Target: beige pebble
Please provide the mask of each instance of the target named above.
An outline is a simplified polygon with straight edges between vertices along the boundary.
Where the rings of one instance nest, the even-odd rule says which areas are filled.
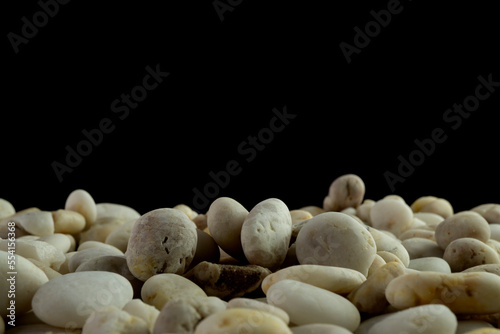
[[[69,210],[60,209],[51,213],[53,218],[54,224],[54,232],[56,233],[75,234],[81,232],[85,228],[86,222],[85,217],[81,214],[77,212]]]
[[[77,189],[70,193],[66,201],[64,210],[69,210],[77,212],[84,216],[86,223],[85,228],[89,228],[95,221],[97,217],[97,209],[96,204],[92,196],[86,191],[82,189]]]
[[[65,260],[64,254],[58,249],[52,245],[45,242],[36,240],[32,241],[16,240],[16,255],[20,255],[26,258],[32,258],[39,261],[43,263],[49,267],[57,271]],[[8,240],[0,240],[0,250],[7,251],[8,249]]]
[[[357,334],[368,334],[371,328],[372,327],[377,323],[393,314],[394,310],[392,313],[387,313],[380,315],[375,316],[368,318],[367,318],[361,322],[357,329],[352,333]]]
[[[43,271],[49,280],[50,280],[56,277],[61,276],[61,273],[60,273],[49,267],[49,266],[42,262],[31,258],[27,259],[34,264]]]
[[[444,274],[433,272],[419,272],[417,273],[410,273],[396,278],[389,283],[386,289],[386,298],[393,306],[399,309],[403,309],[424,304],[437,303],[447,305],[455,314],[472,314],[493,313],[500,312],[500,305],[498,301],[500,298],[500,277],[494,274],[483,272],[475,272]]]
[[[40,236],[46,236],[50,235],[54,233],[54,222],[51,213],[46,211],[31,211],[16,215],[11,219],[17,224],[22,227],[25,231],[33,235]]]
[[[368,277],[374,273],[374,272],[385,264],[387,263],[384,258],[379,255],[377,251],[377,253],[368,271],[368,273],[366,277]],[[400,262],[399,258],[398,259]]]
[[[208,234],[199,229],[196,229],[197,235],[197,243],[195,255],[190,265],[189,269],[204,261],[218,263],[220,259],[220,252],[219,247],[213,238]]]
[[[429,212],[437,214],[441,216],[446,219],[454,214],[454,211],[452,205],[447,200],[440,198],[439,198],[432,201],[422,207],[419,211],[420,212]]]
[[[118,226],[109,233],[106,238],[104,242],[117,248],[124,252],[126,251],[131,233],[133,227],[135,223],[136,219],[125,221],[122,225]]]
[[[133,227],[127,248],[126,255],[128,265],[131,272],[138,278],[144,281],[156,274],[163,273],[173,273],[180,274],[184,273],[189,266],[195,254],[197,243],[197,234],[195,224],[183,213],[178,210],[168,208],[152,210],[145,214],[138,219]]]
[[[170,300],[177,297],[186,297],[190,296],[195,297],[207,297],[206,293],[197,285],[191,281],[179,275],[170,273],[164,273],[155,275],[146,280],[142,288],[141,293],[142,300],[148,304],[153,306],[160,310]]]
[[[500,256],[500,241],[495,240],[491,239],[489,239],[489,240],[484,243],[493,249],[497,252],[496,253]]]
[[[0,198],[0,219],[14,215],[16,211],[15,210],[14,206],[8,201],[2,198]]]
[[[406,239],[402,241],[402,244],[408,252],[410,259],[415,259],[425,257],[442,257],[444,252],[438,245],[435,241],[423,238],[417,237]]]
[[[443,259],[450,265],[452,272],[459,272],[474,266],[485,264],[500,264],[500,258],[497,252],[483,242],[473,238],[461,238],[453,241],[447,246],[443,255]]]
[[[113,218],[118,219],[123,221],[134,220],[139,219],[140,215],[136,210],[128,206],[120,204],[110,203],[96,203],[96,221],[105,218]]]
[[[500,264],[484,264],[482,265],[474,266],[467,269],[463,271],[464,273],[467,272],[487,272],[495,274],[499,276],[500,276]]]
[[[387,251],[378,251],[377,254],[379,256],[386,262],[384,263],[394,262],[392,261],[398,262],[404,265],[400,258],[398,257],[394,254]]]
[[[232,198],[224,197],[220,197],[213,201],[207,213],[207,224],[210,234],[221,248],[233,257],[243,259],[245,259],[241,242],[241,229],[246,217],[248,216],[248,211],[238,202]]]
[[[34,295],[38,289],[46,283],[48,279],[44,272],[34,264],[22,256],[17,255],[15,258],[15,270],[18,274],[12,275],[7,273],[12,272],[9,254],[5,251],[0,251],[0,271],[2,279],[0,281],[0,310],[0,317],[4,318],[13,312],[14,319],[24,313],[31,309],[31,302]],[[10,305],[12,299],[15,302],[13,311],[7,309]],[[14,295],[9,296],[11,290],[11,285],[13,285]],[[13,319],[6,318],[8,322]]]
[[[76,251],[72,251],[62,255],[66,256],[64,260],[57,271],[61,274],[63,275],[69,273],[69,262],[71,258],[72,257],[77,253]]]
[[[386,251],[395,255],[399,258],[406,267],[408,266],[410,259],[409,253],[401,243],[400,241],[374,228],[368,228],[368,230],[372,236],[376,244],[376,248],[378,252],[382,251]]]
[[[409,264],[408,268],[420,271],[429,271],[445,273],[451,273],[451,269],[449,265],[446,261],[439,257],[423,257],[419,258],[410,260],[410,264]]]
[[[456,317],[446,306],[440,305],[423,305],[394,313],[378,322],[369,330],[368,334],[381,334],[394,333],[417,334],[454,334],[457,327],[457,321]]]
[[[346,174],[335,179],[332,183],[329,188],[328,194],[325,198],[323,204],[323,209],[326,211],[340,211],[348,207],[357,208],[361,203],[365,194],[365,185],[362,179],[358,176],[354,174]]]
[[[369,199],[365,199],[362,204],[357,207],[356,210],[356,216],[357,216],[366,224],[370,226],[371,226],[370,214],[371,208],[375,205],[375,201]]]
[[[486,242],[490,237],[490,229],[487,221],[478,213],[471,211],[464,211],[455,214],[446,219],[437,226],[435,233],[435,238],[438,245],[443,249],[444,249],[454,240],[461,238],[475,238],[481,241]]]
[[[491,224],[489,225],[490,229],[490,239],[497,240],[495,241],[500,241],[500,224]]]
[[[479,328],[481,329],[477,329],[470,331],[463,333],[465,334],[499,334],[500,332],[500,330],[499,329],[491,328]]]
[[[351,334],[352,332],[340,326],[335,325],[331,324],[311,324],[309,325],[305,325],[293,327],[290,328],[293,334],[347,334]]]
[[[109,235],[111,233],[115,230],[121,227],[124,223],[124,221],[120,219],[111,217],[106,217],[95,221],[92,226],[86,230],[80,233],[80,242],[82,243],[88,241],[98,241],[104,243],[106,239]]]
[[[415,238],[413,237],[424,238],[430,240],[435,240],[434,234],[436,233],[432,230],[424,229],[411,229],[402,233],[398,238],[402,241],[406,239]]]
[[[46,242],[52,245],[58,249],[63,253],[68,253],[66,252],[70,251],[72,244],[72,240],[74,243],[74,238],[70,235],[69,236],[65,234],[59,233],[49,235],[40,238],[37,240]],[[73,238],[73,239],[70,239],[70,237]]]
[[[302,221],[308,220],[312,218],[313,216],[309,211],[301,210],[292,210],[291,209],[290,214],[292,221],[292,226]]]
[[[298,260],[302,264],[312,264],[342,267],[357,270],[366,276],[369,268],[373,261],[376,251],[376,246],[372,235],[356,220],[350,216],[339,212],[327,212],[314,217],[302,228],[297,237],[296,244],[296,252]]]
[[[29,212],[35,212],[40,211],[38,208],[34,207],[30,208],[28,208],[17,212],[12,215],[2,218],[0,218],[0,238],[6,239],[8,236],[9,232],[11,232],[9,228],[12,227],[8,224],[13,221],[16,222],[17,218],[16,217],[22,216]],[[29,234],[29,233],[24,230],[20,224],[16,224],[15,229],[16,238]]]
[[[85,322],[82,329],[82,334],[106,334],[110,333],[117,334],[149,334],[149,329],[146,322],[140,318],[132,315],[114,306],[106,306],[92,312]]]
[[[288,327],[282,320],[269,313],[251,309],[233,308],[212,314],[201,321],[196,328],[194,334],[215,334],[238,333],[280,334],[292,334],[291,330]]]
[[[109,249],[114,251],[119,250],[119,249],[111,245],[98,241],[94,241],[90,240],[92,241],[88,241],[82,242],[80,243],[77,249],[77,251],[81,251],[92,248],[104,248]]]
[[[131,315],[140,318],[145,321],[149,329],[149,333],[153,333],[154,327],[160,311],[153,306],[149,305],[145,303],[140,299],[132,299],[123,307],[123,311],[125,311]]]
[[[410,207],[405,203],[401,201],[393,199],[384,199],[377,201],[370,211],[370,218],[371,224],[374,228],[389,231],[393,233],[397,236],[409,229],[413,222],[413,213]]]
[[[287,312],[290,318],[290,322],[298,325],[302,325],[318,323],[332,324],[340,326],[352,331],[358,327],[360,322],[360,316],[359,312],[355,306],[345,298],[332,292],[302,282],[290,280],[282,280],[272,285],[267,292],[267,300],[269,304],[280,308]]]
[[[265,294],[272,285],[282,280],[294,280],[309,284],[339,294],[349,293],[363,283],[366,279],[366,277],[358,271],[352,269],[332,266],[312,265],[297,265],[282,269],[267,276],[262,283],[262,289]]]
[[[200,321],[212,314],[226,310],[226,303],[216,297],[178,297],[173,299],[172,299],[166,303],[159,314],[152,333],[154,334],[175,333],[193,333]]]
[[[246,308],[253,309],[269,313],[283,320],[285,324],[289,324],[290,319],[287,313],[281,309],[277,307],[252,299],[246,298],[232,298],[227,304],[227,308]]]
[[[414,213],[414,218],[417,218],[422,221],[426,223],[426,224],[429,229],[434,231],[436,228],[444,219],[443,217],[437,214],[428,212],[418,212]]]
[[[416,212],[420,212],[423,207],[428,204],[434,201],[439,198],[432,196],[422,196],[415,200],[410,206],[413,212],[418,213]]]
[[[206,227],[207,229],[207,215],[205,214],[199,214],[195,217],[194,217],[192,221],[194,222],[198,229],[205,230]]]
[[[125,255],[120,251],[121,250],[102,247],[93,247],[95,248],[90,248],[78,251],[75,255],[73,255],[69,261],[68,266],[69,272],[73,272],[77,271],[78,267],[88,261],[97,258],[104,256],[121,256]]]
[[[470,210],[476,212],[480,214],[487,220],[489,224],[500,224],[500,204],[493,203],[490,203],[486,204],[480,205]]]
[[[190,207],[184,204],[179,204],[175,206],[172,208],[180,211],[186,214],[187,217],[191,220],[193,220],[198,214]]]
[[[381,267],[368,277],[366,281],[350,292],[347,298],[357,307],[360,312],[371,313],[380,313],[384,311],[389,304],[385,296],[385,290],[390,281],[397,277],[405,274],[405,267],[401,263],[395,262],[389,262]]]
[[[323,208],[316,206],[306,206],[299,209],[311,213],[312,216],[315,216],[321,213],[322,213],[326,212],[323,209]]]
[[[456,334],[463,334],[474,330],[481,329],[486,329],[493,328],[493,326],[489,323],[485,321],[475,320],[459,320],[456,332]]]

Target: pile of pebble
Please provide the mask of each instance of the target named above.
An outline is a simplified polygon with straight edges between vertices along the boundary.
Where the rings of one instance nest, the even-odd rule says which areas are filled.
[[[190,333],[198,334],[233,333],[287,334],[404,333],[410,334],[499,333],[500,309],[500,204],[484,204],[456,214],[448,200],[431,196],[420,197],[409,206],[400,196],[390,195],[377,201],[365,199],[365,185],[360,177],[349,173],[334,180],[321,208],[313,205],[291,211],[282,200],[272,198],[263,200],[249,211],[234,199],[223,197],[215,199],[206,213],[198,214],[186,205],[157,209],[141,215],[131,207],[110,203],[96,203],[88,192],[79,188],[69,195],[63,209],[52,211],[29,208],[16,212],[8,201],[0,198],[0,333],[102,333],[133,334]],[[10,282],[9,251],[15,238],[15,327],[9,326]]]

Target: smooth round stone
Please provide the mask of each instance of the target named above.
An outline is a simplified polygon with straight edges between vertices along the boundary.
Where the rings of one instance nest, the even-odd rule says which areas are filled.
[[[366,276],[376,254],[376,247],[375,242],[371,234],[356,220],[350,216],[339,212],[327,212],[314,217],[302,228],[297,237],[296,244],[296,252],[298,261],[302,264],[311,264],[342,267],[359,271]]]
[[[26,258],[31,258],[39,261],[51,268],[57,271],[65,260],[65,256],[60,250],[48,243],[41,241],[36,240],[32,241],[16,240],[16,255],[20,255]],[[0,250],[7,251],[8,247],[8,240],[0,240]]]
[[[352,332],[340,326],[329,324],[311,324],[309,325],[305,325],[293,327],[290,328],[293,334],[351,334]]]
[[[35,314],[42,321],[50,325],[58,327],[64,327],[71,325],[77,328],[81,328],[92,312],[104,306],[114,306],[120,309],[133,298],[133,290],[129,281],[120,275],[109,272],[103,272],[93,271],[91,272],[85,272],[69,273],[55,278],[49,281],[38,289],[33,298],[32,303],[32,307]]]
[[[105,334],[109,333],[120,334],[149,334],[149,329],[147,324],[143,319],[134,316],[114,306],[107,306],[93,312],[92,312],[85,322],[82,329],[82,334]]]
[[[48,279],[44,272],[31,262],[22,256],[17,255],[15,258],[15,270],[17,274],[12,276],[7,272],[12,272],[9,263],[9,253],[0,250],[0,271],[2,279],[0,281],[0,295],[2,296],[0,299],[0,316],[4,318],[8,314],[10,314],[10,310],[6,308],[10,306],[9,293],[11,283],[15,283],[15,307],[15,315],[18,316],[30,310],[31,308],[31,301],[36,291],[48,281]]]
[[[403,263],[399,257],[398,257],[394,254],[387,251],[378,251],[377,254],[379,256],[386,262],[384,263],[394,262],[394,261],[399,263],[403,264]]]
[[[70,250],[71,246],[71,240],[66,234],[56,233],[51,235],[50,235],[39,238],[38,241],[43,241],[48,243],[52,245],[58,249],[63,253],[67,253]]]
[[[374,272],[388,262],[380,255],[379,256],[378,251],[368,271],[367,277],[368,277],[374,273]],[[399,258],[396,260],[400,262]]]
[[[49,280],[50,280],[61,275],[58,271],[56,271],[45,264],[37,260],[31,258],[27,259],[34,264],[43,271]]]
[[[207,297],[206,293],[197,285],[191,281],[177,274],[172,274],[166,273],[164,274],[158,274],[146,280],[142,288],[141,293],[142,300],[148,304],[153,306],[160,310],[170,300],[177,297]]]
[[[154,327],[153,334],[176,333],[193,333],[200,321],[212,314],[226,310],[226,303],[216,297],[179,297],[171,300],[162,308]]]
[[[390,281],[397,277],[405,274],[405,267],[401,264],[397,262],[389,262],[369,276],[368,279],[351,292],[347,297],[357,308],[360,312],[371,313],[380,313],[384,311],[389,304],[385,296],[385,290]]]
[[[447,218],[453,215],[454,211],[452,205],[447,200],[440,198],[438,198],[432,201],[431,201],[423,206],[422,207],[419,211],[420,212],[428,212],[437,214],[443,217],[443,218]]]
[[[149,305],[145,303],[140,299],[134,299],[129,302],[123,307],[123,311],[125,311],[132,315],[142,319],[147,323],[150,333],[153,333],[154,327],[160,311],[153,306]]]
[[[86,228],[90,227],[95,221],[97,217],[97,209],[96,204],[92,196],[86,191],[82,189],[77,189],[70,193],[66,200],[65,205],[65,210],[69,210],[77,212],[84,216],[86,223]]]
[[[365,185],[362,179],[358,176],[354,174],[346,174],[335,179],[332,183],[329,188],[328,194],[325,198],[323,204],[323,209],[326,211],[340,211],[348,207],[357,208],[361,203],[365,194]]]
[[[81,214],[77,212],[69,210],[60,209],[52,212],[52,215],[54,223],[54,233],[76,234],[80,232],[85,228],[86,222],[85,217]]]
[[[470,211],[464,211],[451,216],[443,221],[436,227],[435,236],[436,242],[443,250],[453,241],[460,238],[475,238],[485,243],[490,237],[491,232],[487,221],[482,216],[476,212]]]
[[[80,242],[79,247],[78,245],[77,251],[81,251],[92,248],[96,248],[100,247],[101,248],[105,248],[109,250],[115,251],[120,250],[115,247],[111,245],[99,241],[95,241],[91,240],[90,241]]]
[[[323,209],[323,208],[316,206],[304,206],[306,207],[302,207],[298,210],[308,211],[307,212],[311,213],[312,216],[315,216],[321,213],[322,213],[326,212]]]
[[[500,241],[500,223],[498,224],[491,224],[489,225],[490,229],[490,240],[492,239],[498,241]]]
[[[96,220],[104,218],[116,218],[125,221],[138,219],[141,215],[134,209],[125,205],[112,203],[96,203]]]
[[[360,218],[364,223],[371,226],[370,215],[371,208],[373,207],[376,202],[372,200],[368,199],[365,199],[362,204],[357,207],[356,210],[356,216]]]
[[[393,233],[397,236],[409,229],[413,222],[413,213],[410,207],[405,203],[399,200],[387,198],[377,201],[370,211],[370,218],[371,224],[374,228],[389,231]]]
[[[8,217],[15,214],[16,211],[15,210],[14,206],[8,201],[2,198],[0,198],[0,219],[5,218],[3,217]]]
[[[414,218],[418,218],[420,220],[425,222],[428,228],[429,228],[434,231],[436,228],[444,219],[443,217],[437,214],[428,212],[415,212],[414,214]]]
[[[220,259],[220,249],[218,245],[214,239],[208,234],[197,228],[196,230],[198,239],[197,238],[197,243],[195,255],[190,265],[190,269],[191,268],[200,263],[204,261],[212,262],[214,263],[218,263]]]
[[[452,272],[459,272],[474,266],[485,264],[500,264],[500,257],[496,251],[485,243],[473,238],[461,238],[453,241],[447,246],[443,255],[443,259],[449,264]]]
[[[144,281],[154,275],[162,273],[168,273],[183,274],[189,266],[193,259],[195,254],[197,243],[197,234],[195,224],[182,212],[178,210],[169,208],[164,208],[151,211],[140,217],[135,223],[131,233],[126,253],[127,262],[130,270],[136,277]]]
[[[284,324],[289,324],[290,319],[287,313],[281,309],[277,307],[253,299],[245,298],[232,298],[227,304],[227,308],[246,308],[253,309],[265,312],[272,314],[281,319],[286,323]]]
[[[249,212],[238,202],[232,198],[224,197],[220,197],[213,201],[207,213],[207,225],[211,235],[220,247],[234,258],[245,258],[241,241],[241,234],[242,226]]]
[[[406,267],[408,266],[410,259],[409,253],[406,249],[401,243],[400,241],[374,228],[367,227],[368,230],[372,236],[375,242],[376,246],[377,252],[386,251],[395,255],[399,258]]]
[[[499,276],[500,276],[500,264],[483,264],[485,265],[480,265],[472,267],[469,268],[463,271],[464,273],[467,272],[487,272],[495,274]]]
[[[180,211],[186,214],[187,217],[191,220],[192,220],[197,217],[198,213],[192,209],[192,208],[187,205],[183,204],[179,204],[175,206],[172,208]]]
[[[111,233],[115,230],[121,227],[124,223],[124,221],[120,219],[112,217],[105,217],[95,221],[92,226],[86,230],[80,233],[80,242],[92,241],[96,241],[104,243],[106,239],[109,235]]]
[[[101,247],[97,247],[93,248],[90,248],[79,251],[74,255],[73,255],[69,261],[68,268],[70,272],[75,272],[81,265],[90,260],[104,256],[123,256],[123,253],[117,249],[115,250],[107,248]]]
[[[425,257],[442,257],[444,252],[438,245],[435,241],[423,238],[417,237],[406,239],[401,242],[402,246],[407,250],[410,257],[410,260]]]
[[[410,260],[410,264],[409,264],[408,268],[420,271],[426,271],[446,273],[452,273],[449,265],[446,261],[441,258],[437,257],[423,257],[416,259]]]
[[[194,334],[216,334],[239,333],[279,334],[292,334],[291,330],[288,327],[281,319],[269,313],[256,310],[239,308],[233,308],[212,314],[201,321],[196,328]]]
[[[420,238],[424,238],[430,240],[435,240],[434,234],[436,233],[432,230],[426,229],[417,228],[419,229],[414,229],[408,230],[404,232],[400,235],[398,239],[403,240],[412,238],[416,237]]]
[[[108,234],[105,240],[105,243],[113,246],[119,249],[123,252],[126,252],[132,229],[136,221],[136,219],[126,221],[120,226],[116,228]]]
[[[318,323],[332,324],[340,326],[353,331],[360,325],[360,316],[359,312],[355,306],[345,298],[332,292],[302,282],[290,280],[282,280],[272,285],[267,292],[267,300],[269,304],[280,308],[288,313],[291,322],[297,325],[302,325]]]
[[[258,203],[248,214],[243,223],[241,231],[241,242],[244,254],[248,261],[252,264],[261,266],[267,268],[276,268],[283,263],[286,257],[291,237],[291,229],[292,221],[288,207],[280,200],[275,198],[271,198]]]
[[[386,297],[392,306],[398,309],[403,309],[425,304],[436,303],[443,304],[450,308],[453,313],[460,314],[471,314],[494,313],[500,312],[500,305],[498,301],[500,298],[500,277],[494,274],[485,272],[475,272],[444,274],[433,272],[419,272],[417,273],[410,273],[396,278],[389,283],[386,289]]]
[[[353,269],[338,267],[315,265],[297,265],[295,266],[287,267],[269,275],[262,281],[262,289],[265,294],[271,286],[276,283],[283,280],[294,280],[309,284],[338,294],[343,294],[348,293],[363,283],[366,279],[366,277],[358,271]]]
[[[27,232],[33,235],[40,236],[46,236],[50,235],[54,233],[54,223],[51,212],[41,211],[31,211],[16,216],[12,220],[18,224]]]
[[[457,321],[456,316],[452,313],[448,307],[441,305],[423,305],[392,314],[380,321],[370,328],[368,334],[406,333],[409,334],[455,334],[457,326]]]

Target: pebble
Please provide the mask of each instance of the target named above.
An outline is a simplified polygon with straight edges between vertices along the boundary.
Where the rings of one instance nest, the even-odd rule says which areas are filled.
[[[96,204],[92,196],[86,191],[82,189],[76,189],[68,195],[65,205],[64,209],[77,212],[81,214],[85,219],[86,223],[85,228],[89,228],[95,221],[97,217],[97,209]]]
[[[292,334],[292,333],[288,326],[279,318],[269,313],[256,310],[240,308],[232,308],[212,314],[201,321],[196,328],[194,334],[216,334],[239,333],[279,334]]]
[[[96,206],[96,221],[105,218],[115,218],[124,221],[133,220],[137,220],[141,215],[134,209],[128,206],[112,203],[97,203]]]
[[[493,326],[489,323],[485,321],[475,320],[459,320],[456,332],[456,334],[461,334],[469,332],[478,329],[484,329],[493,328]]]
[[[196,229],[197,235],[197,243],[195,255],[190,265],[189,269],[190,269],[201,262],[206,261],[216,263],[218,263],[220,259],[220,250],[218,245],[211,235],[208,234],[199,229]]]
[[[483,264],[485,265],[480,265],[468,268],[462,272],[487,272],[495,274],[499,276],[500,276],[500,264]]]
[[[62,274],[57,271],[56,271],[45,264],[37,260],[31,258],[27,259],[31,262],[44,272],[48,279],[50,280],[61,275]]]
[[[271,198],[263,201],[254,206],[245,219],[241,229],[241,242],[244,254],[249,263],[272,269],[279,267],[285,259],[288,250],[291,237],[291,228],[292,222],[290,213],[288,207],[280,200],[275,198]]]
[[[372,236],[375,242],[377,251],[385,251],[393,254],[399,258],[402,262],[405,267],[409,266],[410,257],[408,252],[398,239],[396,239],[374,228],[367,227],[367,229]]]
[[[267,292],[267,300],[269,304],[280,308],[288,313],[291,322],[297,325],[302,325],[318,323],[332,324],[340,326],[352,331],[356,329],[360,323],[360,314],[356,307],[347,299],[335,293],[313,286],[309,284],[291,280],[282,280],[272,285]]]
[[[290,321],[290,319],[287,313],[281,309],[277,307],[253,299],[245,298],[232,298],[227,304],[227,308],[246,308],[253,309],[269,313],[274,315],[282,320],[288,325]]]
[[[240,297],[259,289],[264,278],[272,272],[269,269],[255,265],[239,265],[217,264],[204,261],[197,265],[183,276],[193,282],[204,290],[207,295],[229,300],[233,298]]]
[[[315,265],[296,265],[276,271],[265,278],[262,283],[262,289],[264,293],[274,284],[283,280],[294,280],[309,284],[338,294],[345,294],[350,292],[362,284],[367,279],[363,274],[356,270],[346,268],[329,266]]]
[[[10,305],[10,300],[15,300],[15,309],[14,314],[17,316],[30,310],[31,308],[31,301],[36,291],[48,281],[48,279],[44,272],[31,262],[22,256],[16,255],[15,268],[17,274],[12,276],[7,273],[11,271],[8,260],[9,254],[5,251],[0,251],[0,271],[2,279],[0,281],[0,295],[2,296],[0,299],[0,315],[3,319],[8,314],[10,314],[10,310],[6,310]],[[11,289],[11,283],[14,283],[15,287],[15,298],[11,299],[7,298]]]
[[[489,225],[490,229],[490,240],[492,239],[498,241],[500,241],[500,223],[496,223],[498,224],[491,224]]]
[[[410,207],[402,201],[388,198],[377,201],[370,210],[370,220],[373,227],[377,229],[390,231],[397,236],[401,234],[410,228],[413,222],[413,213]]]
[[[16,255],[20,255],[26,258],[31,258],[39,261],[51,268],[57,271],[65,260],[65,255],[58,249],[52,245],[48,243],[42,241],[34,240],[30,241],[20,240],[16,240],[16,250],[15,248]],[[7,251],[8,249],[8,240],[0,240],[0,250]]]
[[[14,206],[8,201],[2,198],[0,198],[0,219],[5,218],[3,217],[8,217],[15,214],[16,211],[15,210]]]
[[[153,334],[176,333],[193,333],[200,322],[207,317],[212,314],[226,310],[226,303],[216,297],[179,297],[173,299],[166,303],[159,314],[152,332]]]
[[[445,274],[433,272],[420,272],[418,273],[410,273],[396,278],[389,283],[386,289],[386,297],[390,304],[399,309],[403,309],[424,304],[437,303],[447,305],[455,314],[474,314],[493,313],[500,312],[500,305],[498,301],[500,298],[500,277],[494,274],[485,272],[474,272]]]
[[[474,266],[486,264],[500,264],[500,258],[497,252],[486,244],[477,239],[471,238],[461,238],[453,241],[447,246],[443,255],[443,259],[450,265],[452,272],[459,272]]]
[[[13,327],[9,329],[8,334],[81,334],[81,330],[68,327],[66,328],[60,328],[44,324],[32,324],[30,325],[24,325]]]
[[[365,277],[368,277],[374,273],[374,272],[388,262],[382,257],[382,256],[378,254],[379,252],[376,253],[374,260],[371,265],[368,271],[368,275]],[[391,253],[385,252],[387,253],[392,255]],[[399,258],[396,260],[400,261]]]
[[[131,220],[125,221],[122,225],[116,228],[108,234],[104,242],[115,247],[119,249],[123,252],[126,252],[132,229],[137,219],[133,219]]]
[[[354,174],[346,174],[335,179],[330,186],[328,193],[323,202],[323,209],[326,211],[340,211],[348,207],[357,208],[361,203],[365,194],[365,185],[362,179],[358,176]]]
[[[489,203],[487,204],[483,204],[475,207],[470,210],[478,213],[482,216],[487,220],[489,224],[500,224],[500,204],[493,203]]]
[[[360,218],[364,223],[370,226],[371,226],[370,215],[371,208],[375,205],[375,201],[369,199],[365,199],[356,209],[356,216]]]
[[[302,228],[297,237],[296,244],[296,253],[300,264],[311,264],[342,267],[357,270],[366,276],[376,254],[376,247],[375,242],[371,234],[364,228],[362,224],[350,216],[339,212],[327,212],[314,217]]]
[[[53,326],[65,328],[67,326],[72,326],[75,328],[81,328],[92,312],[104,306],[114,306],[120,309],[133,298],[133,290],[128,280],[117,274],[109,272],[93,272],[85,272],[69,273],[55,278],[42,285],[37,291],[33,297],[32,304],[33,311],[37,317],[45,323]]]
[[[414,214],[414,218],[417,218],[426,223],[427,227],[434,231],[439,223],[441,223],[444,219],[443,217],[439,215],[434,213],[424,212],[415,212]]]
[[[312,205],[313,206],[309,206],[301,207],[299,210],[307,211],[308,212],[313,216],[315,216],[321,213],[322,213],[326,212],[320,207]]]
[[[82,334],[106,334],[110,333],[117,334],[150,334],[149,329],[147,324],[144,320],[114,306],[106,306],[92,312],[85,322],[82,329]]]
[[[340,326],[329,324],[311,324],[309,325],[305,325],[293,327],[290,328],[293,334],[351,334],[352,332]]]
[[[397,312],[381,320],[371,327],[367,334],[381,334],[394,333],[417,334],[454,334],[457,327],[457,321],[456,316],[452,313],[448,307],[441,305],[424,305]]]
[[[186,215],[190,220],[194,220],[197,217],[198,213],[193,210],[192,209],[192,208],[184,204],[179,204],[175,206],[172,208],[180,211],[186,214]]]
[[[178,210],[169,208],[164,208],[151,211],[140,217],[135,223],[131,233],[126,253],[127,262],[130,270],[136,277],[144,281],[154,275],[162,273],[168,273],[183,274],[190,264],[195,254],[197,243],[197,234],[195,225],[185,214]]]
[[[21,226],[24,230],[30,234],[38,236],[46,236],[50,235],[54,233],[54,222],[51,213],[46,211],[30,211],[15,216],[11,219],[18,225]]]
[[[397,277],[405,274],[405,267],[401,264],[397,262],[389,262],[384,265],[367,278],[368,279],[352,291],[351,291],[347,297],[357,308],[360,312],[371,313],[382,313],[389,305],[385,295],[385,290],[390,281]]]
[[[43,241],[48,243],[52,245],[63,253],[67,253],[69,251],[73,251],[74,249],[74,238],[70,235],[68,235],[60,233],[55,233],[50,235],[39,238],[38,241]],[[73,249],[71,249],[72,245],[73,243]]]
[[[402,233],[398,238],[402,241],[406,239],[415,238],[413,237],[423,238],[431,240],[435,240],[435,233],[433,230],[425,229],[413,229],[412,227],[412,229]]]
[[[410,260],[425,257],[443,257],[444,252],[435,241],[423,238],[417,237],[406,239],[401,242],[403,246],[407,251],[410,257]]]
[[[154,327],[160,311],[153,306],[149,305],[145,303],[140,299],[132,299],[123,307],[123,311],[125,311],[131,315],[138,317],[145,321],[149,329],[149,333],[153,333]]]
[[[177,274],[166,273],[155,275],[145,281],[141,291],[142,300],[146,303],[155,307],[159,310],[170,300],[177,297],[207,297],[207,294],[197,285],[191,281]]]
[[[122,256],[124,255],[120,250],[101,247],[93,247],[95,248],[90,248],[78,251],[75,255],[73,255],[69,261],[68,266],[69,272],[75,272],[80,266],[84,264],[88,261],[94,259],[104,256]]]
[[[460,238],[474,238],[479,240],[485,242],[489,239],[491,234],[488,222],[479,214],[477,212],[469,211],[464,211],[455,214],[444,220],[436,227],[435,234],[436,243],[444,250],[453,241]]]
[[[451,269],[449,265],[446,261],[439,257],[421,257],[423,258],[411,259],[408,268],[420,271],[428,271],[446,273],[451,273]]]
[[[107,237],[115,230],[121,227],[124,223],[124,221],[120,219],[112,217],[105,217],[95,221],[92,226],[86,230],[80,233],[80,242],[93,241],[98,241],[104,243]]]
[[[57,233],[76,234],[80,232],[85,228],[86,222],[85,217],[81,214],[77,212],[69,210],[60,209],[51,213],[53,218],[54,224],[54,232]]]
[[[207,224],[210,234],[222,249],[233,257],[239,259],[245,259],[242,245],[241,236],[242,226],[249,212],[238,202],[232,198],[224,197],[220,197],[212,202],[207,213]]]

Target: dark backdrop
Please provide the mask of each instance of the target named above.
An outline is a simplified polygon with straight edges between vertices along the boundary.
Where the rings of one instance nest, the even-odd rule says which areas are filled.
[[[357,173],[366,182],[366,198],[377,199],[392,193],[401,195],[410,203],[423,194],[447,198],[458,212],[486,202],[500,202],[498,123],[500,87],[478,88],[483,100],[475,98],[480,76],[500,85],[499,21],[492,4],[465,2],[436,5],[433,1],[340,1],[328,6],[323,2],[259,2],[244,0],[150,2],[116,2],[116,6],[78,1],[29,1],[17,7],[4,4],[3,16],[4,92],[0,122],[0,196],[12,202],[16,209],[36,206],[47,211],[62,208],[69,192],[80,187],[90,192],[97,202],[115,202],[132,206],[142,213],[158,208],[184,203],[204,212],[214,196],[232,196],[249,208],[265,198],[279,197],[291,208],[321,204],[331,182],[344,173]],[[473,110],[464,117],[447,110],[467,100]],[[143,80],[150,71],[162,71],[157,83],[152,77],[145,82],[152,90],[145,90]],[[132,93],[141,101],[128,107],[122,97]],[[71,167],[67,161],[68,149],[82,154],[70,157]],[[430,142],[436,128],[438,141]],[[93,145],[84,133],[93,134]],[[207,198],[194,197],[197,190]],[[278,122],[278,113],[287,120]],[[249,136],[258,137],[254,144]]]

